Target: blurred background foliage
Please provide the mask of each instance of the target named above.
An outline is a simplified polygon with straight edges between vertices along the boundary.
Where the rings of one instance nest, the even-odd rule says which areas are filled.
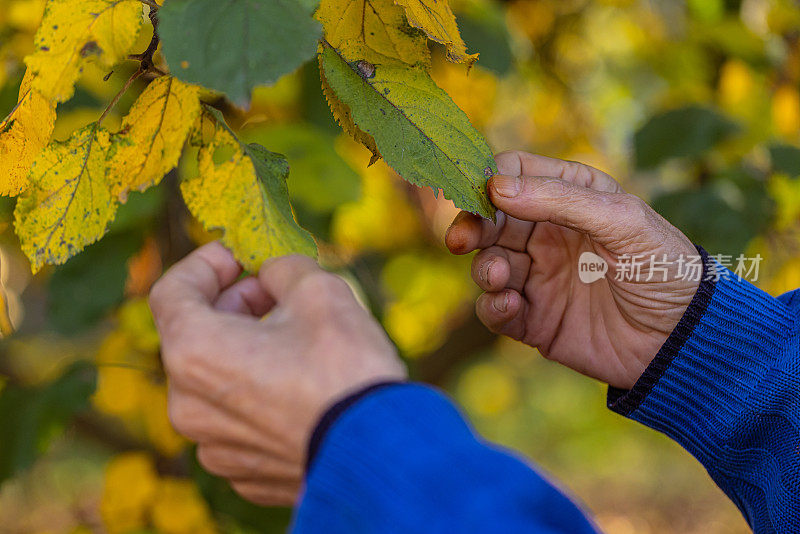
[[[488,137],[495,150],[518,149],[590,163],[614,175],[712,253],[763,255],[758,284],[775,295],[800,285],[800,9],[794,0],[453,0],[464,39],[482,57],[470,73],[435,54],[435,79]],[[290,188],[298,219],[321,239],[321,256],[327,265],[343,274],[389,332],[416,377],[451,391],[486,437],[525,452],[580,497],[609,533],[726,533],[747,531],[743,520],[696,462],[668,439],[608,412],[602,386],[544,361],[534,350],[492,336],[476,321],[471,306],[478,292],[469,279],[469,257],[451,257],[442,245],[443,233],[456,212],[452,205],[398,179],[382,162],[367,168],[368,152],[340,133],[320,95],[316,65],[309,65],[270,88],[257,89],[250,112],[228,108],[228,118],[246,138],[285,153],[291,164]],[[62,266],[48,269],[33,278],[11,230],[13,200],[0,198],[0,330],[5,334],[0,352],[0,533],[281,533],[289,521],[289,510],[261,509],[239,499],[223,482],[203,472],[194,462],[191,445],[175,434],[167,420],[165,383],[158,358],[158,339],[144,298],[161,271],[196,245],[214,238],[191,219],[175,192],[183,166],[146,194],[132,194],[108,236]],[[44,0],[0,0],[0,117],[13,107],[23,71],[22,58],[31,51]],[[56,138],[94,119],[130,73],[121,67],[103,82],[104,72],[86,72],[74,99],[60,106]],[[117,120],[130,104],[124,98],[109,121]]]

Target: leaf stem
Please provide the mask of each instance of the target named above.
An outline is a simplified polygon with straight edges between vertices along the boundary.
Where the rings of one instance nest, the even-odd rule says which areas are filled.
[[[104,110],[96,124],[97,128],[106,117],[114,106],[116,105],[121,97],[129,88],[136,79],[145,72],[141,65],[129,78],[124,85]]]
[[[153,70],[163,75],[165,73],[156,67],[153,62],[153,57],[158,47],[160,40],[158,33],[158,28],[159,22],[157,14],[157,10],[151,10],[149,16],[153,29],[153,34],[150,42],[146,50],[139,54],[132,54],[128,56],[128,59],[137,60],[141,62],[144,71]]]

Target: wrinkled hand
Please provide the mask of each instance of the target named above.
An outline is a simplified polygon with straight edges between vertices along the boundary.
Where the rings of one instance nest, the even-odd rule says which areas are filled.
[[[496,156],[499,174],[489,182],[489,195],[499,210],[496,224],[465,212],[458,215],[445,237],[448,249],[461,255],[482,248],[473,261],[472,276],[485,292],[477,301],[477,314],[488,328],[538,348],[543,356],[616,387],[630,389],[679,321],[697,290],[700,281],[679,276],[679,257],[697,256],[697,250],[683,234],[635,196],[625,193],[617,182],[603,172],[585,165],[518,152],[509,152]],[[589,250],[606,260],[610,269],[605,277],[589,285],[578,280],[579,256]],[[623,255],[643,257],[640,274],[632,280],[616,280],[618,262]],[[649,257],[670,262],[666,274],[650,268]]]
[[[217,242],[201,247],[173,266],[154,286],[149,300],[162,342],[162,356],[169,379],[169,406],[171,422],[179,432],[198,443],[197,458],[207,470],[230,480],[234,489],[249,500],[266,505],[289,505],[295,502],[302,478],[307,445],[315,424],[329,406],[348,393],[375,382],[405,378],[406,373],[388,339],[373,318],[357,302],[344,280],[321,269],[311,258],[297,256],[283,257],[264,264],[258,276],[237,280],[242,270],[230,253]]]

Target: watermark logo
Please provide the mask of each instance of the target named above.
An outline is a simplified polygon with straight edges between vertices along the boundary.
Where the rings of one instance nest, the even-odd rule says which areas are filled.
[[[613,273],[609,273],[609,264],[601,257],[589,251],[581,253],[578,262],[578,274],[581,282],[590,284],[609,275],[616,281],[629,282],[666,282],[670,280],[679,280],[692,281],[729,279],[734,278],[741,280],[746,279],[755,283],[759,276],[759,268],[762,258],[760,254],[750,257],[741,254],[736,257],[720,254],[709,256],[710,262],[705,272],[701,255],[682,255],[669,259],[666,254],[659,256],[654,255],[648,256],[624,254],[616,258]]]
[[[580,255],[578,265],[578,275],[582,283],[590,284],[604,277],[608,270],[608,264],[603,258],[591,252],[587,251]]]

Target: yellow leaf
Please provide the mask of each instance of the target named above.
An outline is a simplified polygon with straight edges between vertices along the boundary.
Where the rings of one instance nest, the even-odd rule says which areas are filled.
[[[100,507],[100,511],[107,530],[112,534],[128,532],[145,527],[147,514],[155,498],[159,482],[154,463],[151,457],[145,453],[137,452],[130,452],[118,455],[110,461],[105,470],[105,482]]]
[[[785,175],[777,174],[770,178],[767,184],[769,192],[775,203],[775,208],[774,225],[777,230],[786,230],[793,226],[800,218],[800,182],[795,178],[791,178]]]
[[[186,447],[188,442],[173,429],[169,416],[167,398],[167,387],[163,384],[155,384],[151,382],[142,390],[146,405],[142,411],[145,432],[149,440],[160,453],[168,457],[174,457],[180,454]]]
[[[772,114],[773,122],[778,133],[786,137],[795,136],[800,129],[800,93],[792,86],[786,84],[779,87],[775,92],[772,102]]]
[[[721,69],[720,74],[719,87],[720,101],[727,109],[734,109],[745,104],[753,89],[755,84],[751,70],[745,62],[737,59],[731,59],[726,62]]]
[[[216,532],[208,505],[201,495],[196,486],[192,480],[166,477],[159,481],[156,497],[152,511],[153,526],[160,532],[164,534],[211,534]]]
[[[483,362],[475,365],[466,370],[459,379],[458,390],[458,395],[468,412],[475,413],[482,416],[497,416],[515,405],[519,398],[519,388],[511,370],[494,362]]]
[[[342,129],[372,152],[368,167],[382,158],[373,137],[356,126],[353,120],[350,108],[339,99],[329,85],[323,70],[320,65],[320,75],[323,93],[335,119]]]
[[[401,7],[395,4],[393,0],[322,0],[315,16],[323,25],[326,40],[334,47],[338,49],[348,61],[364,60],[373,63],[384,63],[388,60],[397,60],[409,64],[427,64],[431,61],[425,34],[409,27]]]
[[[341,136],[337,141],[337,149],[355,168],[359,168],[362,179],[362,195],[358,200],[337,206],[330,224],[332,241],[344,252],[354,255],[367,250],[375,250],[387,253],[394,253],[420,239],[420,226],[419,215],[410,202],[404,183],[399,181],[389,167],[383,163],[365,168],[357,165],[357,160],[363,156],[363,149],[347,138]]]
[[[463,67],[446,62],[438,62],[432,72],[432,78],[450,97],[458,107],[464,111],[472,124],[479,129],[484,129],[494,116],[495,112],[494,106],[496,98],[498,85],[497,78],[479,65],[470,70],[469,74],[465,73]]]
[[[108,223],[113,220],[118,203],[111,195],[106,177],[107,165],[106,159],[110,145],[109,133],[94,124],[77,131],[66,142],[54,142],[44,149],[34,162],[29,176],[30,186],[19,198],[15,211],[15,227],[23,250],[32,263],[32,269],[35,273],[46,263],[61,264],[88,245],[98,240],[105,234]]]
[[[45,0],[19,0],[12,2],[8,8],[8,26],[29,32],[34,32],[40,23],[45,4]]]
[[[149,385],[147,377],[140,369],[112,366],[98,368],[98,379],[97,388],[92,398],[92,402],[95,408],[103,413],[123,418],[137,415],[143,408],[150,411],[154,408],[150,405],[143,406],[144,394]]]
[[[467,54],[466,45],[461,37],[457,26],[455,17],[451,10],[447,0],[396,0],[397,4],[405,8],[407,19],[411,26],[421,29],[432,40],[446,46],[448,59],[454,62],[465,63],[470,67],[478,58],[478,54]]]
[[[185,180],[180,184],[183,197],[190,211],[209,230],[218,228],[223,231],[222,242],[231,249],[245,268],[252,272],[257,271],[263,262],[270,257],[296,253],[316,256],[316,247],[312,237],[295,222],[289,205],[287,184],[288,165],[282,157],[254,144],[242,145],[227,127],[221,115],[217,115],[215,131],[209,143],[201,147],[198,153],[199,175]]]
[[[0,124],[0,195],[16,195],[25,190],[28,184],[27,177],[34,159],[47,144],[52,134],[56,118],[55,105],[45,98],[36,90],[32,88],[33,75],[29,69],[23,79],[19,92],[18,103],[8,116]]]
[[[35,52],[25,58],[26,65],[37,75],[33,86],[47,97],[59,103],[72,97],[75,83],[84,65],[91,61],[95,61],[105,68],[110,68],[131,53],[142,24],[142,3],[138,0],[50,0],[46,7],[44,17],[35,38]]]
[[[186,84],[172,77],[165,76],[152,81],[138,98],[122,122],[121,132],[113,136],[114,151],[109,167],[112,194],[124,202],[130,190],[143,190],[157,183],[168,172],[177,165],[185,141],[200,111],[198,88]]]

